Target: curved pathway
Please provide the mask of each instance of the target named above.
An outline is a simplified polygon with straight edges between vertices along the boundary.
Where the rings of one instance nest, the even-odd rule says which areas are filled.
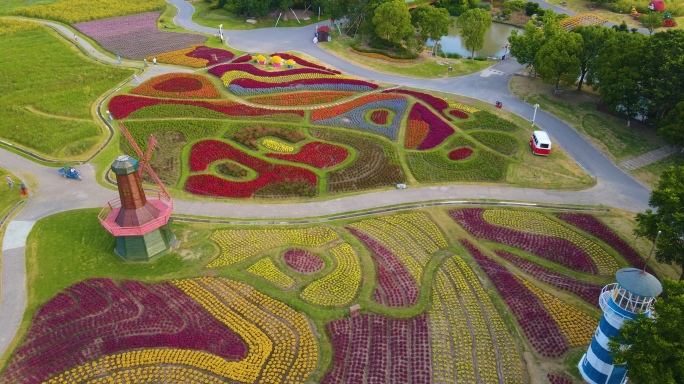
[[[280,219],[322,216],[393,205],[438,200],[484,199],[565,204],[612,206],[636,212],[646,209],[650,191],[618,168],[574,130],[552,115],[539,110],[536,120],[539,126],[552,134],[556,141],[590,173],[597,178],[597,186],[585,191],[551,191],[500,186],[466,185],[437,186],[383,191],[309,203],[269,204],[244,204],[181,200],[175,200],[175,213],[197,216],[242,218],[269,218]],[[0,305],[0,355],[5,353],[22,320],[26,303],[25,245],[28,234],[37,220],[55,213],[74,209],[99,207],[117,196],[117,192],[97,184],[94,168],[87,164],[79,167],[85,180],[63,180],[54,168],[42,166],[4,149],[0,149],[0,164],[24,180],[39,180],[37,185],[30,184],[30,198],[24,208],[8,223],[2,246],[2,298]],[[531,116],[533,110],[531,106],[514,98],[508,91],[508,79],[522,67],[513,60],[503,61],[491,68],[475,74],[456,78],[427,80],[379,73],[344,61],[312,43],[313,26],[297,28],[279,29],[274,28],[245,31],[225,31],[230,45],[240,50],[270,52],[289,50],[302,52],[352,75],[393,84],[468,96],[491,103],[502,101],[505,108],[521,116]],[[180,10],[175,20],[178,25],[189,30],[212,34],[218,33],[215,29],[197,25],[190,20],[194,10],[190,4],[182,0],[168,0]],[[116,60],[98,51],[82,38],[77,43],[87,55],[94,59],[116,65]],[[178,67],[160,65],[148,67],[139,77],[141,81],[163,73],[186,70]],[[69,39],[73,36],[72,30],[59,24],[41,21]],[[124,61],[123,66],[136,66],[135,63]]]

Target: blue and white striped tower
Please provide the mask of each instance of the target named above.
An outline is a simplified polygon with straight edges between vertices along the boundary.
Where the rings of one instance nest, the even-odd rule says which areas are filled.
[[[599,298],[599,303],[604,313],[587,352],[579,362],[578,367],[585,381],[592,384],[622,384],[627,382],[627,367],[619,365],[613,365],[613,360],[608,348],[609,338],[617,334],[625,319],[634,319],[638,313],[644,313],[648,316],[652,317],[651,308],[654,300],[662,291],[661,283],[652,275],[640,269],[634,268],[623,268],[616,273],[617,282],[604,287]]]

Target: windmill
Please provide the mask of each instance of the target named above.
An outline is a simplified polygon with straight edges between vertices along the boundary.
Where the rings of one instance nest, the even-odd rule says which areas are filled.
[[[123,125],[119,124],[121,131],[128,140],[137,154],[141,158],[140,162],[127,155],[118,156],[111,166],[111,170],[116,176],[119,194],[119,198],[109,201],[98,216],[101,223],[108,232],[115,236],[116,240],[115,253],[125,260],[145,261],[164,254],[172,247],[177,245],[177,241],[170,229],[171,222],[170,217],[173,210],[173,202],[168,192],[148,163],[157,142],[151,134],[148,140],[148,147],[145,155]],[[145,191],[142,186],[141,177],[145,170],[152,178],[160,189]]]

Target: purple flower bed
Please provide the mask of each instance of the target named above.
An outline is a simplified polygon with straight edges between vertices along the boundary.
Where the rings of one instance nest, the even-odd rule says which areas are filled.
[[[427,136],[423,142],[418,146],[417,150],[424,150],[431,149],[443,143],[445,139],[452,135],[454,133],[454,129],[426,107],[419,103],[415,103],[412,108],[409,115],[409,120],[421,120],[425,122],[429,125],[429,130]]]
[[[445,100],[430,95],[422,92],[413,91],[409,90],[398,89],[384,90],[383,93],[397,93],[409,95],[414,97],[426,103],[438,111],[446,118],[449,120],[453,120],[443,112],[445,109],[449,108],[448,104]]]
[[[122,281],[120,285],[109,279],[92,279],[73,285],[57,295],[39,310],[27,335],[0,378],[0,382],[15,383],[40,383],[63,371],[110,354],[138,348],[172,348],[200,350],[232,360],[241,360],[246,356],[247,346],[236,334],[212,316],[200,305],[170,283],[144,284],[134,281]],[[78,301],[75,307],[72,300]]]
[[[288,69],[275,72],[266,71],[256,67],[254,65],[246,63],[237,63],[233,62],[233,63],[219,65],[211,68],[208,72],[220,78],[227,72],[232,71],[242,71],[257,76],[266,77],[270,78],[294,75],[303,74],[316,74],[331,75],[331,73],[327,71],[310,68],[306,68]]]
[[[315,273],[321,270],[325,265],[322,259],[315,254],[301,249],[291,249],[286,251],[283,257],[285,262],[289,267],[298,272],[308,274]]]
[[[463,239],[461,243],[471,254],[492,282],[511,310],[531,344],[543,357],[557,357],[562,355],[568,350],[569,346],[558,325],[544,307],[538,298],[530,291],[504,267],[488,257],[467,240]]]
[[[592,215],[580,213],[563,213],[555,215],[559,218],[581,229],[602,240],[614,249],[635,268],[644,269],[645,262],[638,252],[598,219]],[[650,274],[654,271],[649,267],[645,268]]]
[[[537,279],[541,281],[575,294],[592,305],[599,307],[598,300],[602,287],[598,285],[576,279],[576,278],[558,273],[546,268],[533,263],[509,252],[501,250],[496,250],[495,253]]]
[[[365,314],[352,318],[336,320],[326,324],[326,329],[332,343],[334,352],[330,368],[321,383],[431,383],[431,353],[427,317],[425,313],[411,319],[398,319],[376,314]]]
[[[368,91],[379,87],[375,84],[359,80],[331,78],[307,79],[303,79],[277,83],[262,82],[250,79],[240,78],[231,82],[228,88],[233,93],[240,96],[249,95],[290,92],[309,90],[355,91],[356,92]]]
[[[312,121],[312,124],[342,127],[376,133],[387,137],[392,140],[396,140],[402,116],[407,106],[408,102],[406,98],[397,98],[366,103],[345,113],[327,119]],[[394,111],[394,116],[391,124],[384,126],[378,125],[368,122],[365,118],[367,112],[374,109],[388,109]]]
[[[245,63],[249,62],[251,59],[251,55],[247,54],[246,54],[237,58],[231,62],[232,64]]]
[[[418,288],[415,281],[406,268],[393,253],[378,242],[366,234],[354,228],[349,227],[345,228],[352,233],[362,241],[370,251],[376,265],[378,286],[375,291],[373,297],[376,302],[392,307],[407,307],[415,304],[418,297]]]
[[[204,59],[209,61],[208,65],[212,65],[223,62],[229,61],[234,58],[234,54],[231,52],[226,50],[207,47],[208,46],[198,46],[196,49],[186,54],[186,56],[194,58]],[[214,55],[215,55],[218,60],[214,61]]]
[[[274,53],[269,56],[279,56],[285,60],[291,59],[300,65],[311,68],[323,70],[333,74],[341,74],[341,72],[337,70],[330,69],[326,67],[316,64],[310,62],[304,59],[290,54],[284,53]]]
[[[499,226],[487,222],[482,218],[483,209],[479,208],[449,210],[449,215],[460,225],[473,236],[491,241],[516,247],[564,266],[568,268],[582,272],[596,274],[597,270],[590,258],[586,253],[574,244],[564,239],[553,237],[533,234]]]
[[[573,384],[573,381],[569,379],[556,375],[549,373],[546,374],[547,378],[551,384]]]
[[[202,44],[206,41],[206,37],[197,34],[165,32],[157,29],[156,22],[161,12],[148,12],[129,16],[104,19],[73,24],[73,27],[90,37],[107,50],[122,57],[137,60],[141,60],[146,57],[177,50],[184,49],[197,44]]]

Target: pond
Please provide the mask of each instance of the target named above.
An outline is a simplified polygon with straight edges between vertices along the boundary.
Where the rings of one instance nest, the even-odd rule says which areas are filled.
[[[507,39],[510,35],[512,30],[516,29],[522,31],[521,29],[510,25],[493,22],[491,27],[486,33],[484,47],[480,50],[476,51],[476,55],[483,56],[488,56],[501,57],[505,51],[504,47],[508,41]],[[449,53],[458,53],[465,57],[469,57],[470,53],[466,48],[459,34],[460,29],[455,26],[450,28],[449,35],[443,37],[439,42],[444,52]]]

